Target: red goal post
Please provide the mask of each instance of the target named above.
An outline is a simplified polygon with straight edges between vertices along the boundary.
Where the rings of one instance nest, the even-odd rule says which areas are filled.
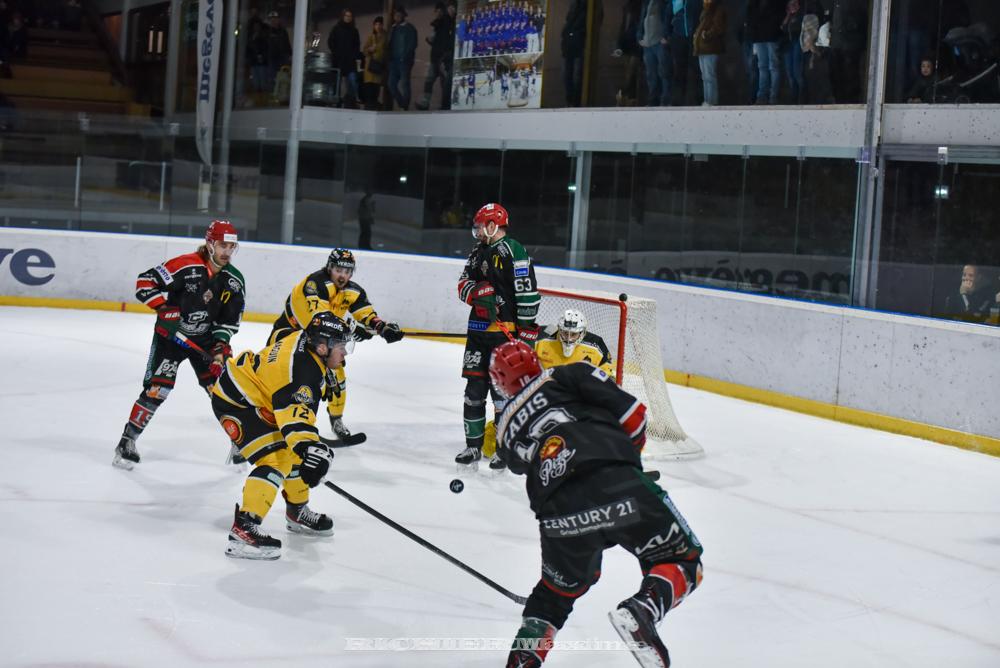
[[[647,405],[648,412],[647,444],[642,457],[648,460],[696,458],[704,454],[703,448],[682,429],[673,409],[664,375],[655,300],[597,291],[539,288],[542,297],[537,322],[542,328],[553,327],[566,309],[581,311],[587,321],[587,331],[602,337],[612,355],[616,383]]]

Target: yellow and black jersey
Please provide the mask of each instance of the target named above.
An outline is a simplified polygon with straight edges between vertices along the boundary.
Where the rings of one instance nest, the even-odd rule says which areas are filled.
[[[543,368],[551,368],[578,362],[587,362],[601,369],[610,376],[614,376],[614,369],[609,351],[607,346],[601,337],[590,332],[585,332],[582,341],[576,345],[571,355],[565,357],[561,343],[558,339],[558,330],[554,327],[548,327],[539,338],[535,346],[535,351]]]
[[[283,314],[274,323],[273,329],[302,329],[307,326],[314,314],[327,309],[343,320],[348,311],[356,321],[367,327],[377,314],[369,301],[364,289],[353,281],[349,281],[343,289],[338,289],[325,268],[307,276],[295,286],[286,300]]]
[[[227,361],[225,370],[216,384],[213,393],[234,406],[245,408],[255,407],[260,418],[279,429],[286,444],[291,448],[304,441],[319,441],[319,436],[315,424],[317,407],[325,389],[325,379],[327,368],[319,356],[307,348],[305,333],[299,331],[277,341],[257,353],[247,351]]]

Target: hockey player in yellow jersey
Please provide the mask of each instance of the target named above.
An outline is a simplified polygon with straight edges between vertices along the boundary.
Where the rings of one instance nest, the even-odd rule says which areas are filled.
[[[243,488],[242,503],[237,505],[226,554],[233,557],[272,560],[280,557],[281,542],[263,532],[260,525],[281,489],[286,505],[286,527],[293,532],[327,537],[333,533],[333,522],[328,516],[314,512],[308,507],[309,489],[319,484],[329,469],[333,454],[320,439],[315,423],[317,411],[329,371],[342,367],[346,355],[353,350],[350,326],[325,309],[313,316],[306,327],[279,339],[258,353],[247,351],[229,360],[213,390],[212,403],[214,412],[236,448],[253,467]]]
[[[385,321],[380,318],[369,301],[365,290],[352,279],[356,265],[353,253],[349,249],[335,248],[330,253],[326,266],[308,275],[295,286],[286,300],[284,310],[274,323],[269,344],[299,329],[318,312],[328,310],[341,319],[353,318],[357,325],[353,335],[356,340],[366,340],[377,334],[390,344],[403,339],[403,333],[397,324]],[[352,434],[344,425],[342,418],[346,402],[346,379],[344,368],[340,367],[333,372],[333,376],[329,380],[325,399],[332,429],[336,438],[344,445],[353,445],[365,441],[365,434]]]
[[[555,326],[548,326],[539,337],[535,345],[535,352],[543,369],[551,368],[578,362],[587,362],[599,368],[611,377],[615,377],[615,371],[607,345],[599,335],[587,331],[586,319],[580,311],[568,308],[562,315]],[[492,420],[486,423],[483,454],[491,458],[496,449],[496,433],[495,424]]]

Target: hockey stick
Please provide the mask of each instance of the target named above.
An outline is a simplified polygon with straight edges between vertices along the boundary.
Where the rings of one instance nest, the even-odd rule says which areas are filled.
[[[211,362],[214,358],[209,353],[181,332],[177,332],[172,335],[173,340],[181,346],[192,350],[199,354],[203,359],[204,361]]]
[[[458,333],[446,332],[430,332],[407,330],[403,330],[403,332],[407,337],[422,338],[467,338],[468,334],[467,332]]]
[[[384,515],[350,494],[343,489],[331,482],[325,481],[326,486],[342,496],[350,502],[424,547],[458,567],[498,592],[520,605],[526,604],[528,598],[516,594],[508,590],[461,561],[452,556]]]

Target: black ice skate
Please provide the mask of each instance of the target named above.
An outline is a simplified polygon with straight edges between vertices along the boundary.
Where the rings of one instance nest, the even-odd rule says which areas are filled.
[[[238,503],[236,506],[234,522],[229,534],[226,555],[230,557],[260,560],[275,560],[280,557],[281,541],[266,534],[260,528],[261,518],[249,512],[240,512]]]
[[[136,464],[140,463],[140,457],[135,444],[135,440],[129,436],[123,435],[115,450],[115,455],[112,462],[113,466],[126,470],[132,470]]]
[[[500,457],[499,453],[495,453],[490,459],[489,464],[489,468],[494,471],[502,471],[506,469],[506,464],[502,458]]]
[[[329,536],[333,534],[333,520],[325,514],[317,513],[308,508],[307,504],[295,504],[289,503],[284,491],[281,492],[286,502],[286,528],[294,533],[316,536]]]
[[[670,661],[667,649],[658,635],[655,625],[662,617],[663,611],[658,610],[651,599],[631,597],[620,603],[617,609],[609,613],[609,619],[623,641],[629,644],[629,648],[642,668],[669,668]]]
[[[343,447],[356,445],[362,443],[366,440],[366,434],[362,432],[354,434],[344,425],[342,418],[339,417],[335,418],[331,418],[331,426],[336,440],[320,439],[329,447]]]
[[[478,467],[478,463],[482,458],[482,453],[481,448],[471,447],[472,446],[466,448],[455,457],[456,464],[471,467],[473,466]]]

